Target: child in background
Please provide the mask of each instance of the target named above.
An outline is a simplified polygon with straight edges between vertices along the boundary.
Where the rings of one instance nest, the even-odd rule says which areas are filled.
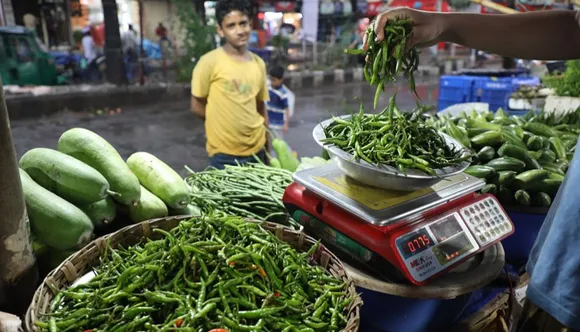
[[[271,84],[269,88],[269,100],[267,103],[267,107],[269,123],[269,127],[279,138],[283,139],[284,133],[288,132],[288,126],[290,114],[289,113],[289,108],[287,94],[286,90],[283,85],[284,69],[277,65],[270,70],[270,78]]]

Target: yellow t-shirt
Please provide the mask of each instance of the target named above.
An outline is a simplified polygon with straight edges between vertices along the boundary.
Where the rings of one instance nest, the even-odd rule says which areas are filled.
[[[193,96],[200,98],[207,98],[205,126],[207,139],[206,147],[210,157],[218,153],[236,156],[250,156],[264,148],[266,141],[264,119],[257,111],[257,101],[267,101],[269,97],[266,81],[266,69],[265,64],[261,58],[252,53],[250,61],[240,61],[229,56],[221,47],[202,56],[193,71],[191,92]]]

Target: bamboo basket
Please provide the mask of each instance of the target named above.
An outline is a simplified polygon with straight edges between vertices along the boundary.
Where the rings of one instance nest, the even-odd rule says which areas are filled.
[[[189,216],[177,216],[149,220],[125,227],[115,232],[96,239],[69,257],[56,268],[48,274],[36,291],[25,317],[25,330],[30,332],[40,330],[33,324],[49,311],[50,302],[60,290],[68,288],[78,279],[90,271],[92,266],[97,263],[101,255],[105,253],[107,240],[111,247],[133,245],[145,238],[157,238],[152,229],[159,228],[165,230],[169,230],[177,227],[180,221],[189,219]],[[315,257],[316,262],[335,277],[346,282],[348,295],[355,296],[355,300],[351,302],[346,314],[347,324],[344,332],[354,332],[358,331],[360,320],[360,308],[363,302],[356,293],[354,282],[348,276],[340,260],[331,252],[321,245],[320,254]],[[268,230],[300,252],[306,251],[312,247],[316,241],[302,232],[293,230],[288,227],[269,222],[260,222],[264,229]]]

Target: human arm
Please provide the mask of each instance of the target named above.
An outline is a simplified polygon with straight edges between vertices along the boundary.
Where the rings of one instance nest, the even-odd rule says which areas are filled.
[[[269,101],[269,93],[267,85],[266,74],[266,70],[265,63],[260,60],[262,65],[261,67],[262,71],[262,76],[263,78],[261,83],[261,87],[257,95],[256,99],[256,103],[257,111],[264,119],[264,125],[266,129],[266,143],[265,148],[267,152],[271,151],[271,138],[268,130],[269,126],[269,121],[268,114],[266,106],[266,102]]]
[[[413,34],[407,46],[427,47],[443,41],[450,42],[476,49],[509,57],[542,60],[559,60],[580,58],[580,26],[577,19],[578,13],[574,11],[543,11],[514,14],[503,14],[493,15],[489,14],[453,13],[438,13],[419,11],[407,8],[398,8],[379,14],[374,26],[379,41],[384,38],[384,26],[389,19],[398,18],[410,18],[414,23]],[[368,47],[365,39],[363,48]]]
[[[209,96],[209,88],[211,81],[212,66],[208,63],[206,58],[202,57],[195,67],[192,74],[191,93],[191,111],[204,120],[206,116],[207,97]]]
[[[205,119],[206,115],[206,109],[207,99],[205,98],[199,98],[195,96],[192,95],[191,100],[191,111],[196,115],[203,119]]]
[[[287,133],[289,126],[290,111],[288,107],[286,107],[285,112],[285,119],[283,127],[283,132],[286,133]]]

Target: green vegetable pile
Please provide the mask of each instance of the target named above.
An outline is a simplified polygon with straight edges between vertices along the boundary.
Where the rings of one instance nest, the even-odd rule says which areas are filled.
[[[95,270],[96,275],[90,282],[60,291],[50,305],[50,314],[35,324],[46,331],[207,331],[220,328],[232,331],[339,331],[346,325],[345,310],[353,299],[346,294],[346,283],[331,276],[320,267],[309,265],[311,257],[317,252],[318,243],[307,252],[300,253],[262,228],[259,224],[247,222],[238,217],[202,217],[184,221],[169,232],[158,229],[153,230],[162,238],[155,240],[149,240],[127,248],[108,249]]]
[[[365,65],[363,73],[367,82],[377,86],[374,102],[374,107],[376,108],[380,94],[387,83],[395,81],[398,74],[402,72],[409,81],[411,91],[415,92],[415,83],[413,73],[418,69],[419,59],[419,54],[416,48],[412,48],[405,54],[406,43],[412,33],[413,22],[410,20],[397,19],[388,21],[385,27],[385,39],[379,43],[375,41],[376,35],[372,25],[368,27],[365,34],[368,42],[368,48],[366,52],[359,49],[355,50],[345,49],[346,54],[360,55],[364,54],[369,58]]]
[[[284,169],[271,167],[261,164],[250,164],[242,166],[227,166],[222,170],[211,168],[204,171],[195,173],[191,171],[185,180],[191,189],[191,203],[199,207],[203,213],[221,212],[226,214],[276,222],[285,223],[287,214],[282,199],[286,187],[293,182],[292,173]],[[296,229],[299,225],[290,219],[289,221]]]
[[[36,253],[41,270],[52,270],[67,257],[90,241],[95,234],[98,236],[121,228],[126,221],[135,222],[171,215],[189,214],[193,206],[188,206],[189,191],[181,176],[156,156],[146,152],[136,152],[125,161],[113,146],[97,133],[81,128],[72,128],[65,131],[54,144],[58,149],[44,148],[33,148],[24,153],[19,160],[20,178],[32,232],[35,241]]]
[[[381,112],[377,114],[364,114],[364,107],[361,102],[360,113],[345,119],[333,117],[333,122],[323,129],[326,137],[323,141],[327,145],[331,144],[348,153],[352,154],[356,161],[361,159],[373,165],[388,165],[396,168],[406,175],[406,169],[416,169],[431,175],[435,175],[435,169],[457,165],[464,161],[469,160],[471,156],[463,151],[447,144],[443,136],[439,134],[435,128],[426,124],[423,119],[420,111],[406,113],[400,112],[395,108],[395,96],[393,96],[388,106]]]
[[[571,60],[566,63],[567,65],[566,71],[562,74],[551,75],[547,75],[542,78],[542,81],[546,87],[553,88],[558,96],[580,97],[580,60]]]
[[[430,125],[448,134],[472,149],[475,155],[475,162],[464,172],[486,180],[487,183],[482,192],[496,194],[502,203],[508,206],[512,205],[546,207],[550,206],[563,180],[574,153],[580,130],[580,110],[557,116],[543,113],[537,114],[532,112],[522,117],[509,116],[500,108],[495,114],[491,113],[462,112],[458,117],[444,115],[426,120]]]

